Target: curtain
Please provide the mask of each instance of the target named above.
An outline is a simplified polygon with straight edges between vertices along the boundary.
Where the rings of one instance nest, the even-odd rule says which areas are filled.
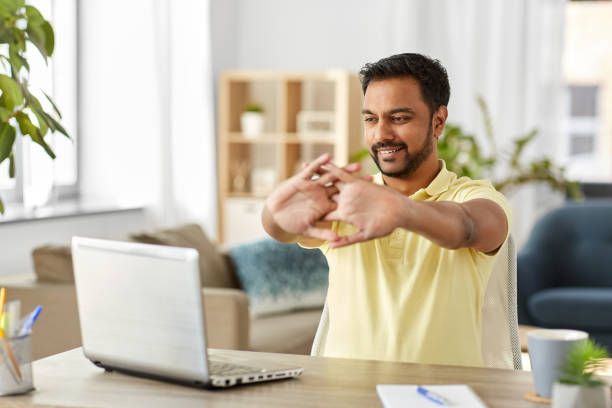
[[[216,229],[215,139],[213,117],[213,99],[210,53],[209,0],[132,0],[87,0],[79,3],[80,33],[79,44],[80,76],[80,190],[83,197],[97,203],[142,205],[146,208],[149,227],[170,226],[189,221],[200,223],[210,237],[214,237]]]
[[[170,225],[191,221],[199,222],[210,237],[216,236],[216,151],[215,147],[212,69],[210,46],[209,2],[201,0],[156,0],[154,8],[157,59],[156,70],[160,93],[158,102],[160,115],[154,119],[160,128],[159,146],[160,150],[159,165],[154,171],[160,181],[153,208],[159,224]]]

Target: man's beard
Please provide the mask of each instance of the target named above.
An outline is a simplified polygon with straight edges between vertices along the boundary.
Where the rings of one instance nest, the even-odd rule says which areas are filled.
[[[424,144],[420,150],[411,154],[408,149],[408,146],[403,142],[398,144],[382,143],[378,143],[372,146],[370,154],[375,163],[382,174],[389,177],[400,178],[405,178],[413,174],[430,155],[433,150],[433,130],[431,124],[430,124]],[[387,172],[382,169],[378,159],[377,153],[379,149],[389,147],[404,148],[406,151],[406,157],[404,167],[397,171]]]

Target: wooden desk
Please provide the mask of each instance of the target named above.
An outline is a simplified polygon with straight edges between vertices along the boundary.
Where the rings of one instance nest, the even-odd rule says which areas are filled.
[[[34,362],[34,383],[36,390],[26,395],[10,397],[0,397],[0,406],[13,408],[34,407],[117,407],[276,407],[382,407],[374,386],[378,384],[469,384],[489,407],[526,407],[541,408],[545,406],[527,401],[522,397],[532,388],[531,373],[522,371],[425,365],[357,360],[323,358],[306,356],[219,350],[211,350],[211,354],[243,358],[252,361],[265,358],[278,363],[303,366],[305,370],[303,375],[295,379],[235,387],[230,389],[209,391],[129,376],[118,373],[106,373],[89,362],[79,348]]]

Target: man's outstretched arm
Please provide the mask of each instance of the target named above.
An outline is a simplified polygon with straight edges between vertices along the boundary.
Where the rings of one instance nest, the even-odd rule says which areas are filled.
[[[396,228],[404,228],[424,236],[445,248],[453,249],[468,247],[487,253],[494,251],[502,245],[508,233],[508,220],[502,208],[492,200],[484,199],[475,199],[463,203],[451,202],[429,202],[413,200],[390,188],[365,182],[330,164],[326,164],[325,168],[340,179],[335,183],[340,192],[331,198],[338,203],[338,207],[324,218],[329,221],[340,220],[350,223],[357,228],[357,232],[340,238],[330,244],[331,249],[388,235]]]

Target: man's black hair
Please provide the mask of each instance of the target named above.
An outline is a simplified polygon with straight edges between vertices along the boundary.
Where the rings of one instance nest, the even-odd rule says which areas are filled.
[[[410,77],[414,78],[419,82],[422,95],[425,102],[429,107],[432,115],[441,105],[447,106],[450,96],[450,87],[446,70],[439,61],[417,53],[402,53],[385,58],[373,63],[366,63],[360,72],[360,78],[364,95],[371,81],[383,80],[393,78]]]

